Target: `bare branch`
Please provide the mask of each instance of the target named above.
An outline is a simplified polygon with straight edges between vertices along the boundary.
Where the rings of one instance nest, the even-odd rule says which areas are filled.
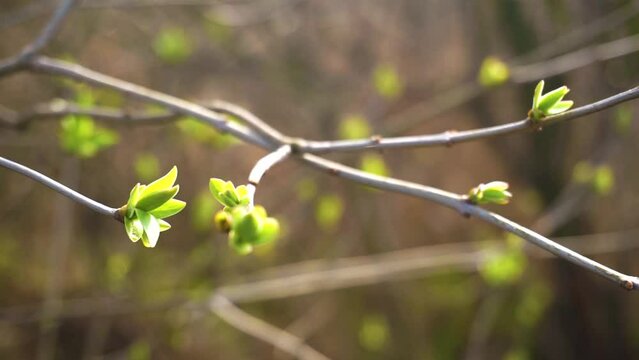
[[[220,295],[214,295],[209,302],[209,309],[230,325],[243,332],[270,344],[279,349],[299,359],[316,360],[327,360],[327,357],[305,344],[303,340],[291,334],[249,314],[241,310],[225,297]]]
[[[40,53],[57,33],[65,17],[77,2],[79,0],[61,0],[60,4],[50,20],[37,38],[33,42],[26,46],[20,54],[12,58],[0,62],[0,76],[16,71],[25,66],[28,61],[34,56]]]
[[[598,112],[627,101],[633,100],[639,97],[639,86],[590,104],[585,105],[563,113],[545,118],[540,122],[533,123],[530,119],[526,119],[501,125],[472,130],[460,131],[448,131],[438,134],[385,138],[375,137],[368,139],[331,141],[309,141],[301,142],[299,146],[300,151],[311,153],[323,153],[341,151],[360,151],[364,149],[373,149],[419,147],[444,146],[450,146],[454,144],[505,135],[528,130],[536,130],[556,123],[574,119]]]
[[[29,64],[34,71],[63,76],[87,83],[116,90],[133,97],[167,107],[168,109],[184,115],[189,115],[213,126],[222,132],[227,132],[248,143],[269,149],[274,145],[255,133],[240,125],[226,119],[220,114],[201,106],[173,96],[159,92],[102,74],[73,63],[42,57],[36,57]]]
[[[251,171],[248,178],[248,191],[250,199],[250,206],[253,206],[255,192],[263,175],[274,166],[288,157],[291,153],[291,145],[284,145],[260,159],[255,165]]]
[[[87,207],[101,214],[117,218],[117,210],[87,197],[40,173],[27,167],[2,157],[0,157],[0,166],[4,167],[10,170],[14,171],[32,179],[46,186],[78,203]]]

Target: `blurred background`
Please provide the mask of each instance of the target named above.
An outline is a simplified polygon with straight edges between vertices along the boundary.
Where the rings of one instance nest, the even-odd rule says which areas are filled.
[[[338,359],[510,359],[631,358],[639,349],[639,298],[590,273],[529,246],[491,226],[426,201],[376,190],[320,173],[292,160],[279,165],[264,177],[256,198],[283,224],[282,238],[246,256],[237,255],[212,225],[212,216],[219,208],[206,189],[211,176],[242,183],[263,152],[190,119],[156,125],[105,124],[85,116],[39,118],[21,130],[0,128],[0,153],[45,174],[109,206],[123,206],[134,183],[151,181],[177,165],[179,169],[180,198],[189,203],[153,250],[129,241],[121,224],[97,214],[28,179],[3,169],[0,177],[0,357],[10,359],[286,359],[291,357],[225,323],[200,303],[222,288],[236,295],[237,305],[248,313],[292,333],[326,356]],[[221,1],[207,0],[87,0],[70,15],[45,54],[84,65],[97,71],[203,104],[219,98],[245,107],[284,133],[315,140],[430,133],[483,127],[525,119],[536,82],[544,78],[548,90],[567,84],[577,107],[637,86],[639,76],[639,1],[593,0],[528,1],[310,0]],[[327,157],[367,171],[463,193],[482,182],[508,180],[515,198],[508,206],[488,207],[624,273],[638,274],[639,188],[637,102],[630,103],[542,130],[445,147],[334,154]],[[49,76],[21,73],[0,79],[0,114],[29,111],[37,105],[71,103],[153,113],[164,110],[108,91]],[[12,56],[37,35],[58,2],[5,0],[0,3],[0,57]],[[72,132],[74,121],[89,129],[82,137]],[[271,279],[271,288],[257,286]]]

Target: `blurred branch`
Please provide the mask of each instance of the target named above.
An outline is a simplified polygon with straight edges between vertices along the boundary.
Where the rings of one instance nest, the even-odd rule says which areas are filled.
[[[0,157],[0,166],[4,167],[8,169],[23,175],[42,184],[67,197],[74,201],[91,209],[101,214],[116,218],[117,219],[117,210],[87,197],[44,175],[34,170],[22,165],[2,157]]]
[[[527,65],[514,66],[511,68],[512,76],[512,80],[516,83],[524,83],[546,78],[561,74],[597,62],[604,61],[630,54],[639,51],[639,35],[635,35],[602,44],[586,47],[570,53],[551,59],[540,62]]]
[[[548,42],[544,43],[535,49],[517,58],[512,60],[512,63],[520,64],[526,62],[538,61],[541,59],[556,55],[566,49],[588,41],[606,31],[617,28],[627,21],[631,19],[639,14],[639,2],[635,1],[630,1],[625,5],[618,8],[603,16],[588,22],[584,25],[566,33]]]
[[[266,342],[283,351],[299,359],[318,360],[324,360],[328,359],[327,357],[305,344],[303,340],[287,332],[261,320],[241,310],[225,297],[220,295],[216,295],[210,299],[209,309],[231,326],[247,334]]]
[[[259,274],[252,276],[254,280],[219,287],[213,296],[220,295],[235,303],[246,303],[287,298],[341,289],[377,284],[392,281],[403,281],[437,275],[450,270],[461,273],[476,273],[482,264],[505,249],[503,244],[492,242],[468,242],[425,246],[373,255],[325,260],[311,260],[264,270]],[[117,316],[143,312],[163,312],[176,307],[184,306],[195,311],[205,305],[178,297],[165,301],[148,304],[134,304],[132,299],[104,298],[95,298],[65,299],[59,315],[60,318],[76,318],[90,316]],[[614,253],[627,252],[639,248],[639,244],[636,240],[639,228],[624,231],[562,237],[558,238],[562,244],[576,249],[585,254],[593,256]],[[8,307],[0,309],[0,320],[16,323],[37,322],[43,317],[39,304]],[[558,258],[549,253],[533,247],[524,247],[523,250],[533,258],[541,260],[553,260]]]
[[[37,38],[23,49],[21,53],[14,57],[0,62],[0,76],[2,76],[12,72],[18,70],[43,50],[57,33],[63,21],[66,16],[77,2],[79,0],[62,0],[59,6],[48,23]]]

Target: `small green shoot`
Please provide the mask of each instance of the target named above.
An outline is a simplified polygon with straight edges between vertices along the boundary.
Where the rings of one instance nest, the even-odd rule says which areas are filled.
[[[481,184],[470,190],[467,196],[467,201],[473,204],[481,205],[482,204],[496,204],[503,205],[508,203],[512,197],[512,194],[508,191],[509,185],[508,183],[501,181],[494,181],[486,184]]]
[[[256,246],[272,242],[279,234],[280,228],[279,223],[275,218],[269,217],[265,209],[261,206],[252,206],[251,199],[247,186],[243,185],[235,187],[232,182],[215,178],[211,178],[209,184],[209,188],[213,196],[218,202],[224,206],[223,210],[217,212],[214,218],[214,222],[218,230],[228,233],[230,247],[236,250],[236,252],[243,255],[251,253]]]
[[[562,101],[563,98],[570,90],[565,86],[558,88],[543,95],[542,94],[544,86],[544,82],[542,79],[537,85],[534,92],[532,107],[527,116],[534,121],[538,122],[547,116],[554,115],[567,111],[573,106],[574,102],[569,100]]]
[[[141,239],[145,247],[152,248],[156,246],[160,232],[170,229],[171,225],[163,219],[167,218],[176,214],[183,210],[186,205],[184,201],[178,200],[174,198],[179,190],[179,185],[174,185],[177,178],[178,171],[175,165],[166,175],[147,185],[136,184],[132,190],[130,196],[126,205],[120,208],[120,214],[122,215],[126,231],[131,241],[136,242]]]

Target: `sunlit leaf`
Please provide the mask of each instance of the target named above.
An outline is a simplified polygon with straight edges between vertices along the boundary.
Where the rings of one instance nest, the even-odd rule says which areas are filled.
[[[340,197],[336,195],[324,195],[318,199],[315,214],[317,224],[325,231],[333,231],[337,226],[342,218],[344,205]]]

